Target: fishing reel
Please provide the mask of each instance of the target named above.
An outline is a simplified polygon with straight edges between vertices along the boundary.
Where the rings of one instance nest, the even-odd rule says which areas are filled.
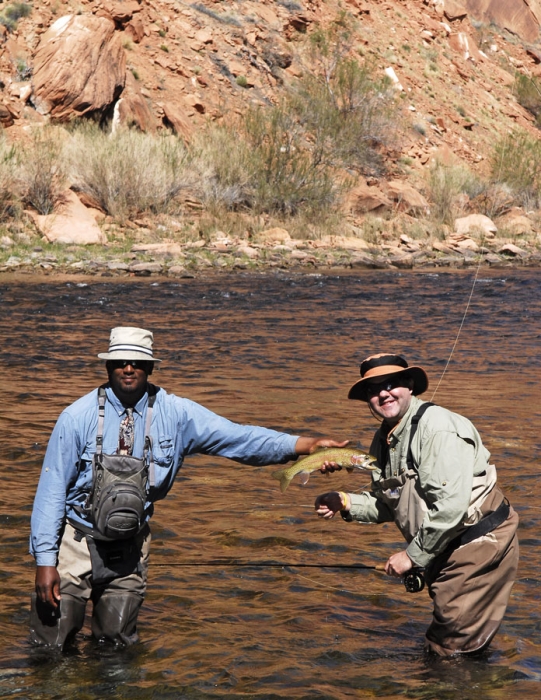
[[[403,581],[406,591],[410,593],[415,593],[419,592],[423,590],[425,586],[424,570],[422,568],[414,567],[407,572],[404,576]]]

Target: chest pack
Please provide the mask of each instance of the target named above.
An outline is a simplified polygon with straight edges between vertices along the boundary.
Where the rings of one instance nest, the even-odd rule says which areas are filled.
[[[92,487],[84,507],[86,514],[90,516],[95,529],[93,536],[99,539],[111,540],[128,539],[136,535],[144,525],[145,504],[147,499],[149,487],[154,485],[154,475],[150,429],[153,407],[156,395],[155,387],[149,385],[148,407],[146,417],[143,457],[139,458],[128,455],[103,453],[103,430],[105,415],[106,392],[103,386],[98,389],[98,425],[96,439],[96,451],[93,458],[92,469]]]

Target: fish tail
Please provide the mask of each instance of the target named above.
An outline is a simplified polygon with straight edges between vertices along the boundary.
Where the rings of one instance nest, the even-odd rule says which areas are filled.
[[[287,469],[283,469],[272,473],[272,477],[280,481],[280,488],[282,493],[285,493],[292,479],[293,478],[287,474]]]

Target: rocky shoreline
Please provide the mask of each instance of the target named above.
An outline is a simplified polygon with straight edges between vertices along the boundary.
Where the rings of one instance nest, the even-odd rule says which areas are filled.
[[[10,251],[9,257],[0,264],[0,272],[4,278],[14,274],[71,274],[106,277],[149,277],[192,278],[219,271],[249,271],[258,272],[275,269],[329,272],[335,270],[412,270],[432,268],[459,269],[480,267],[489,268],[529,268],[541,266],[541,250],[534,244],[518,246],[507,241],[494,239],[482,245],[464,245],[464,241],[453,243],[416,241],[404,235],[393,245],[371,245],[359,238],[330,237],[326,240],[297,240],[289,238],[287,232],[278,229],[267,232],[267,237],[254,243],[226,238],[209,241],[201,240],[182,244],[168,239],[159,243],[135,244],[127,250],[116,250],[106,247],[66,246],[53,252],[49,246],[38,246],[26,251]]]

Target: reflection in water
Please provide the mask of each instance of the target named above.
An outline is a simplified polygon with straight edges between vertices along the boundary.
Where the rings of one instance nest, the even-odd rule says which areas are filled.
[[[218,697],[305,698],[535,698],[541,693],[541,618],[539,573],[540,513],[538,502],[540,323],[541,299],[535,270],[482,272],[449,369],[441,384],[437,383],[453,346],[472,284],[473,272],[429,274],[376,271],[342,276],[242,275],[205,280],[0,281],[4,374],[0,508],[2,530],[0,580],[0,698],[205,698]],[[344,400],[348,389],[358,375],[358,361],[371,352],[395,349],[428,368],[434,400],[473,419],[494,459],[502,486],[520,515],[521,564],[506,618],[489,652],[478,658],[444,661],[426,659],[420,651],[431,608],[427,593],[407,594],[401,583],[370,569],[332,569],[333,564],[373,565],[403,546],[393,525],[373,527],[321,522],[312,511],[315,495],[328,488],[362,490],[369,478],[361,473],[313,476],[305,488],[294,482],[284,495],[271,475],[273,467],[257,469],[203,456],[188,459],[169,498],[158,504],[154,518],[149,594],[140,617],[141,644],[118,653],[93,643],[87,626],[73,653],[50,657],[27,647],[28,600],[35,570],[26,549],[32,500],[48,436],[61,408],[102,382],[105,371],[95,356],[106,345],[111,326],[141,325],[154,330],[158,355],[166,360],[155,381],[237,421],[262,424],[295,433],[331,434],[368,445],[376,424],[361,404]],[[247,566],[203,566],[211,560],[235,560]],[[284,568],[248,566],[264,561],[284,562]],[[321,568],[294,567],[295,563],[322,564]]]

